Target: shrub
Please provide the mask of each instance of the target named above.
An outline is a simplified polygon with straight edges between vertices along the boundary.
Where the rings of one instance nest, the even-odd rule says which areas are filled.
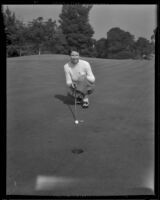
[[[7,57],[14,57],[19,56],[19,52],[16,46],[12,45],[9,45],[7,48]]]

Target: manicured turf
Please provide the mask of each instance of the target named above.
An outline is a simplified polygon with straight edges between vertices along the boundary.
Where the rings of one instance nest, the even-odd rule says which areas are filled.
[[[7,194],[58,195],[121,195],[152,194],[153,181],[151,172],[153,168],[154,140],[154,61],[138,60],[110,60],[90,58],[86,58],[90,63],[96,78],[96,86],[95,91],[90,97],[90,107],[87,109],[83,109],[78,105],[78,118],[85,121],[77,126],[74,123],[74,104],[66,95],[66,90],[63,66],[68,61],[68,56],[56,55],[44,55],[40,56],[32,56],[7,59]],[[40,176],[64,178],[54,186],[53,182],[44,188],[37,186]],[[83,149],[82,153],[78,154],[72,153],[76,149]]]

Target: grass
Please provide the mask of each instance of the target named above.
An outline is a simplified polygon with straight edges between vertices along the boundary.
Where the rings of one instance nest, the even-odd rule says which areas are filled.
[[[113,60],[90,58],[84,58],[90,62],[96,78],[96,88],[94,93],[90,97],[91,106],[86,110],[78,106],[78,118],[85,121],[77,126],[74,123],[73,113],[74,105],[67,99],[64,73],[63,66],[68,61],[68,57],[63,55],[43,55],[41,56],[30,56],[7,59],[7,194],[16,194],[75,195],[128,195],[152,193],[152,179],[147,178],[153,169],[154,129],[154,64],[153,60]],[[36,191],[35,188],[36,179],[38,175],[58,176],[59,177],[78,179],[78,184],[74,184],[69,186],[55,188],[45,191]],[[76,155],[71,152],[75,148],[80,148],[84,150],[83,154]]]

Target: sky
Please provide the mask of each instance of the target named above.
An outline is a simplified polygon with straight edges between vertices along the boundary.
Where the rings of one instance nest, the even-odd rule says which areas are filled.
[[[120,4],[122,5],[114,4],[115,5],[107,4],[98,4],[93,6],[89,14],[89,22],[95,32],[93,36],[96,40],[102,38],[107,38],[107,33],[110,29],[114,27],[118,27],[125,31],[127,31],[134,35],[136,40],[139,37],[146,37],[149,41],[152,34],[153,34],[153,30],[156,28],[157,24],[156,18],[157,16],[157,9],[156,5],[152,4],[148,5],[147,4],[141,5],[126,5]],[[52,5],[54,4],[46,5],[40,5],[35,4],[31,5],[7,5],[12,12],[15,12],[16,17],[26,22],[31,21],[38,17],[42,17],[46,20],[50,18],[58,22],[59,18],[59,14],[61,13],[62,5]],[[6,5],[3,6],[6,7]]]

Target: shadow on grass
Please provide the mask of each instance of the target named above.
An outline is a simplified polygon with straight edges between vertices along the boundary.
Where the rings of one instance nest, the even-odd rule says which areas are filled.
[[[74,99],[71,97],[67,95],[67,96],[59,94],[56,94],[54,97],[59,100],[63,102],[65,104],[70,105],[74,105]]]
[[[71,97],[67,95],[68,96],[58,94],[57,93],[54,97],[59,100],[63,102],[65,104],[66,104],[72,115],[74,120],[76,119],[75,115],[72,108],[71,107],[73,104],[74,106],[74,99]]]

